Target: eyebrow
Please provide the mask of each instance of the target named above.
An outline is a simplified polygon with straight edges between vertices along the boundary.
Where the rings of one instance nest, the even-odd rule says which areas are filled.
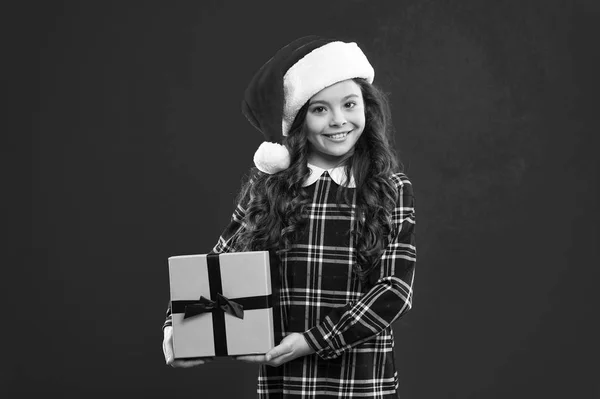
[[[309,105],[311,105],[319,103],[327,105],[330,105],[327,101],[323,100],[317,100],[313,102],[310,102]],[[342,98],[341,102],[348,100],[349,98],[358,97],[356,98],[360,97],[356,94],[351,94]]]

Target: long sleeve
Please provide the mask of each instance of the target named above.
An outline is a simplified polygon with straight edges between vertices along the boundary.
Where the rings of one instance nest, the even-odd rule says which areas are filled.
[[[392,176],[398,187],[398,194],[396,206],[392,214],[393,227],[388,245],[381,257],[381,265],[379,274],[375,273],[374,283],[371,289],[355,301],[331,310],[318,324],[304,333],[306,340],[319,356],[325,359],[336,358],[346,350],[362,343],[377,335],[410,310],[412,306],[414,272],[416,260],[414,195],[411,182],[402,173]]]
[[[235,248],[235,243],[239,232],[244,228],[245,206],[246,206],[245,201],[241,201],[237,206],[233,213],[229,223],[220,236],[217,243],[213,248],[211,252],[214,253],[226,253],[233,252]]]

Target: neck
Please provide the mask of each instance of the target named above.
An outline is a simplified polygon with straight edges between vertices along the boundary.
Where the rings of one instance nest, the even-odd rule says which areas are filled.
[[[310,152],[307,158],[308,163],[323,169],[331,169],[340,166],[344,165],[347,161],[352,155],[353,151],[341,156],[333,156],[326,154]]]

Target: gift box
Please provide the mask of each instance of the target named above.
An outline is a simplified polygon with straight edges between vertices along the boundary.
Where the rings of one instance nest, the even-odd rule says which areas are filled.
[[[174,356],[176,359],[253,354],[264,354],[274,346],[273,293],[270,263],[268,251],[173,256],[168,258],[172,315]]]

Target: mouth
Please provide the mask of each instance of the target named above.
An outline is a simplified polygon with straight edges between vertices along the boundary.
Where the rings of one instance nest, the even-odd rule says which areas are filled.
[[[341,141],[345,139],[351,131],[345,131],[347,132],[343,132],[331,134],[324,134],[322,135],[329,139],[335,141]]]

